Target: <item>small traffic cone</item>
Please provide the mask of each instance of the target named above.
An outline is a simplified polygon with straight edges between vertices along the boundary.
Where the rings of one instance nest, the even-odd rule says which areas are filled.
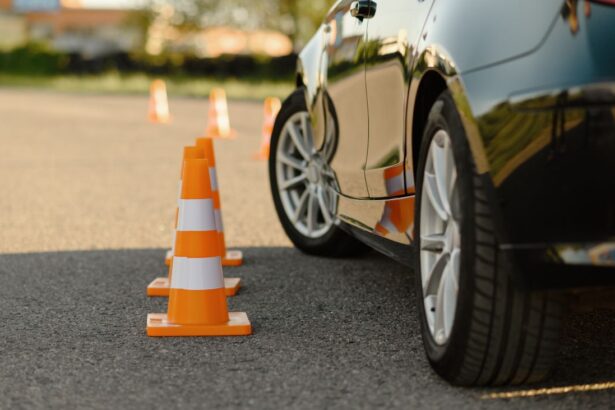
[[[175,249],[175,243],[176,239],[179,213],[179,206],[176,210],[175,226],[173,234],[172,247],[167,253],[169,259],[165,259],[165,263],[169,266],[168,271],[168,277],[162,277],[154,279],[147,287],[147,295],[151,297],[169,297],[170,282],[172,277],[173,264],[173,256]],[[204,150],[199,147],[184,147],[182,165],[182,171],[186,160],[191,159],[204,159],[205,155]],[[233,296],[237,294],[241,284],[239,278],[224,278],[226,296]],[[178,201],[181,199],[182,185],[182,180],[180,174]]]
[[[209,138],[231,139],[236,137],[236,131],[231,128],[225,91],[221,88],[213,88],[210,94],[209,101],[208,121],[204,137]]]
[[[252,331],[251,325],[245,312],[228,312],[224,287],[219,238],[216,228],[213,199],[207,160],[199,159],[189,159],[184,162],[181,198],[179,202],[179,212],[172,277],[167,314],[147,314],[147,336],[212,336],[249,335]]]
[[[197,138],[196,143],[197,147],[202,148],[210,167],[209,170],[211,181],[212,189],[214,192],[217,229],[219,233],[221,248],[223,257],[222,262],[222,266],[240,266],[243,262],[243,253],[239,250],[229,250],[226,248],[224,231],[219,190],[219,185],[217,179],[216,165],[214,147],[214,141],[210,138]]]
[[[374,228],[375,232],[384,237],[394,234],[402,234],[413,238],[414,207],[415,199],[413,196],[396,199],[386,200],[382,215]],[[409,187],[414,185],[411,172],[405,172],[405,168],[403,164],[384,170],[385,183],[387,194],[392,197],[404,195],[405,193],[414,193],[414,187],[406,191],[404,179],[408,179],[406,182]]]
[[[151,83],[150,90],[149,111],[148,115],[151,122],[165,124],[171,121],[165,81],[157,79]]]
[[[261,160],[266,160],[269,158],[270,144],[271,137],[276,118],[281,108],[281,102],[278,98],[272,97],[267,97],[264,102],[264,119],[263,123],[261,145],[259,151],[254,155],[254,159]]]

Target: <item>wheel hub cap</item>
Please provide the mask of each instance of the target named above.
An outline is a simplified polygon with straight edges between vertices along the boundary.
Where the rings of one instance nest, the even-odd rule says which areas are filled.
[[[320,172],[318,166],[315,162],[311,162],[307,169],[307,176],[310,183],[314,184],[318,184],[320,181]]]

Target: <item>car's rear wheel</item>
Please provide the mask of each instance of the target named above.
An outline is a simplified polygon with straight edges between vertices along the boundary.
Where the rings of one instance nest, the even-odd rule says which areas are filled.
[[[328,160],[334,145],[325,143],[318,151],[314,146],[310,117],[306,108],[303,90],[299,89],[286,99],[276,119],[270,145],[269,171],[270,183],[275,207],[280,221],[286,233],[295,246],[306,253],[324,256],[347,256],[359,254],[366,251],[366,247],[335,225],[335,214],[336,198],[332,188],[335,184],[335,177],[328,165]]]
[[[465,385],[492,385],[517,384],[542,380],[547,376],[556,353],[561,312],[561,304],[557,296],[548,292],[523,290],[512,281],[512,265],[498,254],[491,209],[484,190],[482,177],[476,172],[464,130],[450,94],[446,90],[431,108],[423,136],[417,174],[416,248],[418,256],[416,260],[418,305],[426,354],[437,373],[454,384]]]

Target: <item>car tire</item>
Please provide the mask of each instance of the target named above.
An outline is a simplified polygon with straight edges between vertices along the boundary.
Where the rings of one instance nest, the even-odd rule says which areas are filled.
[[[285,232],[295,247],[308,254],[329,257],[344,257],[361,255],[369,251],[368,247],[341,229],[335,223],[331,224],[325,232],[317,237],[310,237],[300,231],[291,220],[285,209],[278,185],[277,165],[278,155],[278,147],[283,132],[287,123],[298,113],[307,113],[304,90],[297,88],[283,103],[275,122],[270,144],[269,169],[270,186],[275,207],[278,217]]]
[[[513,280],[513,265],[497,252],[498,244],[494,229],[493,213],[486,195],[483,177],[477,174],[464,129],[450,93],[445,90],[431,108],[422,138],[417,174],[417,210],[415,214],[416,240],[416,287],[423,342],[428,360],[439,375],[455,385],[474,386],[512,385],[542,381],[547,377],[557,352],[561,317],[563,305],[558,295],[552,292],[523,290]],[[422,193],[425,182],[429,151],[432,141],[440,129],[450,136],[456,174],[454,193],[450,197],[455,199],[456,206],[450,205],[459,222],[459,255],[456,303],[450,333],[444,342],[437,342],[432,329],[436,328],[427,313],[435,314],[430,306],[436,306],[433,300],[428,304],[425,295],[431,289],[426,285],[425,289],[422,269],[421,254],[428,258],[427,244],[432,239],[421,235],[421,214],[423,201],[429,201],[430,192]]]

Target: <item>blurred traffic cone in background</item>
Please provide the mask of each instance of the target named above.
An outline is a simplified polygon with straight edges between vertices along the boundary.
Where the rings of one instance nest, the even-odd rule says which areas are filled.
[[[247,315],[243,312],[228,313],[224,284],[218,233],[216,229],[213,194],[210,183],[208,160],[198,159],[187,159],[184,164],[175,249],[167,314],[148,314],[147,319],[147,336],[204,336],[249,335],[252,331]]]
[[[168,277],[157,278],[150,283],[147,288],[147,295],[151,297],[166,297],[169,295],[170,283],[172,277],[173,265],[173,257],[175,250],[175,244],[176,240],[179,214],[179,204],[176,212],[175,224],[172,242],[172,248],[167,253],[165,263],[169,266],[168,273]],[[184,147],[182,165],[182,169],[180,173],[178,204],[181,202],[182,183],[182,179],[183,168],[186,161],[192,159],[205,159],[205,153],[203,149],[199,147]],[[225,278],[224,283],[227,296],[235,296],[240,287],[240,278]]]
[[[208,121],[204,137],[211,138],[219,138],[226,139],[235,138],[236,132],[231,128],[225,91],[220,88],[213,88],[210,94],[209,101]]]
[[[149,112],[149,118],[151,122],[164,124],[169,123],[171,119],[170,115],[165,82],[159,79],[155,79],[151,84],[150,89]]]
[[[281,102],[278,98],[272,97],[267,97],[264,102],[264,118],[262,132],[262,137],[260,149],[254,156],[255,159],[262,160],[266,160],[269,158],[270,142],[276,117],[281,108]]]
[[[227,250],[225,240],[220,198],[219,187],[217,178],[215,154],[214,149],[214,141],[210,138],[198,138],[196,141],[196,145],[204,151],[205,158],[208,162],[210,167],[209,170],[214,199],[217,229],[219,233],[220,243],[222,254],[223,255],[222,262],[222,266],[240,266],[243,262],[243,253],[239,250]]]

